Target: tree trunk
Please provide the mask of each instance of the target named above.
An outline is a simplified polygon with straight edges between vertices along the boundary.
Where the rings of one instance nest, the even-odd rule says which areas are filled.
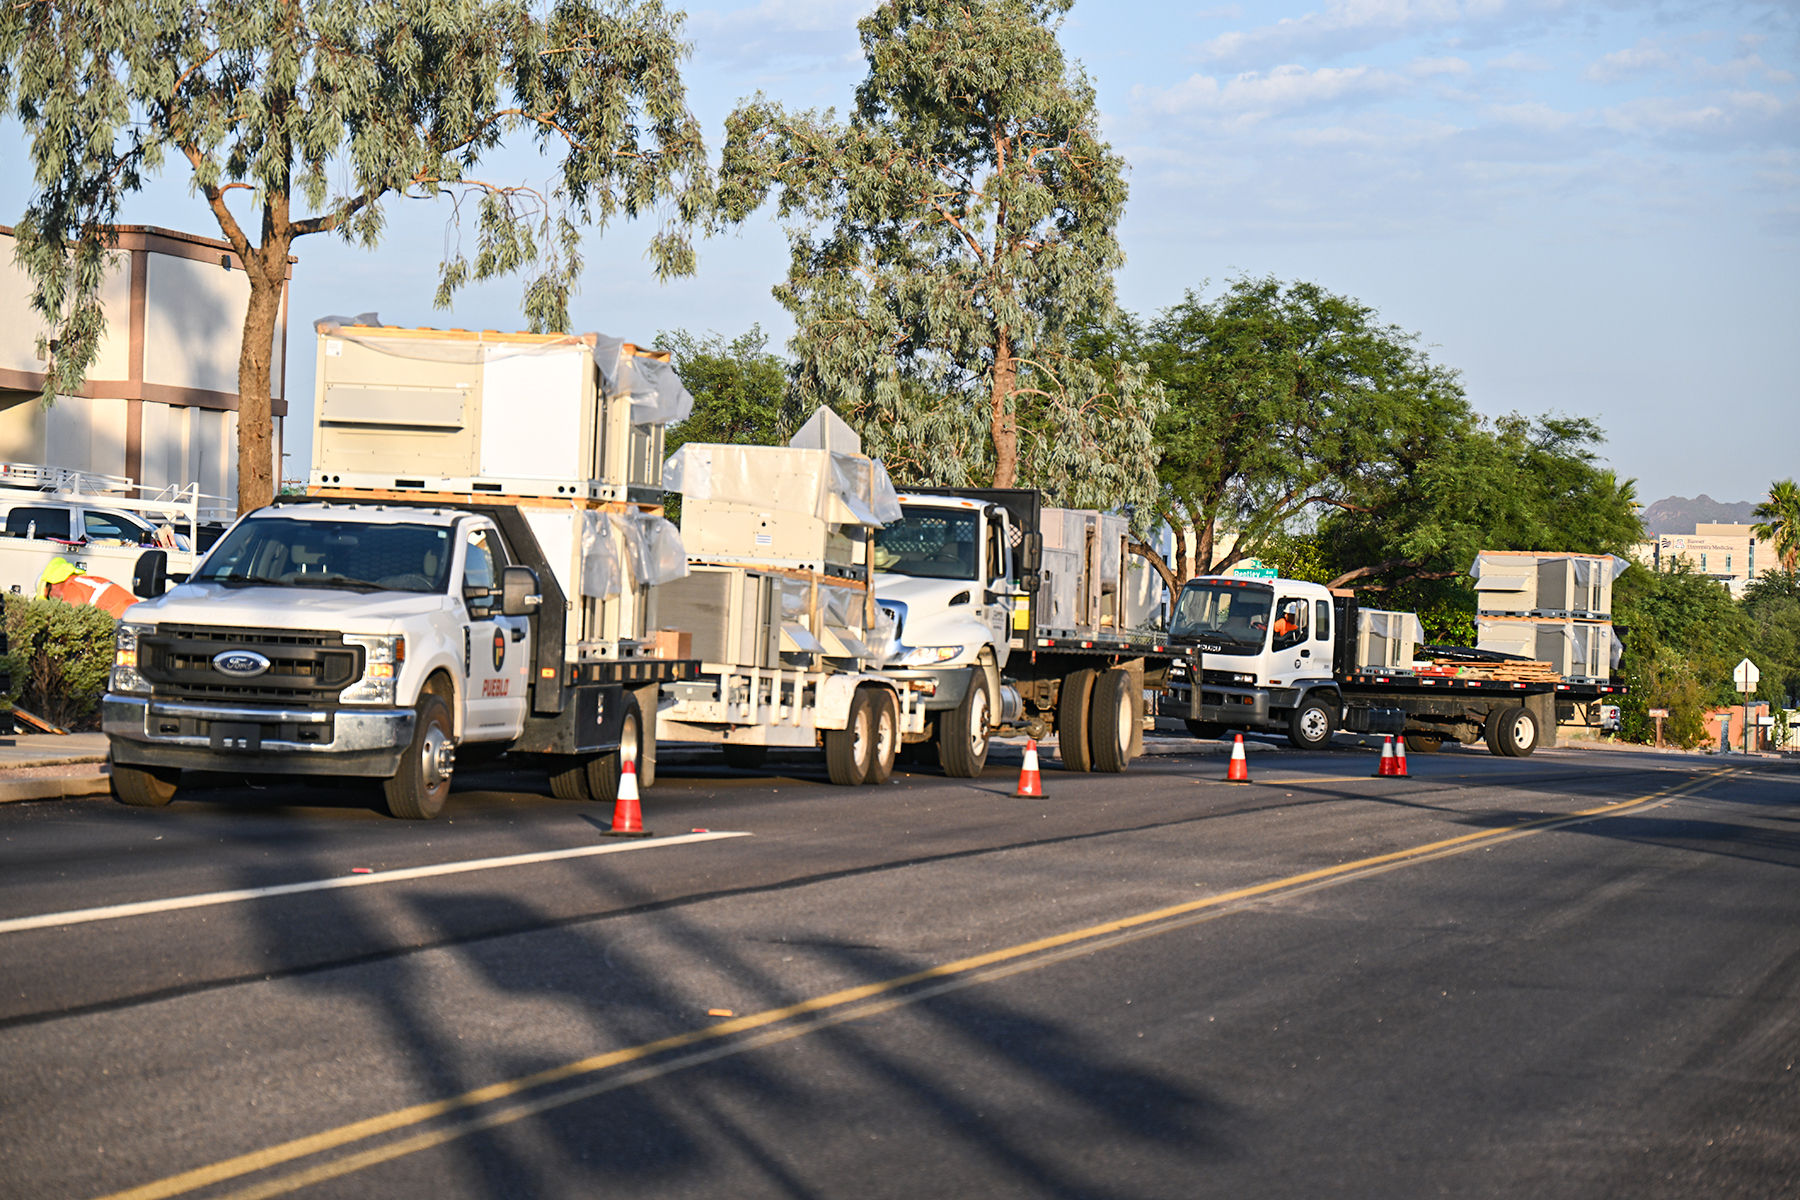
[[[253,250],[244,263],[252,287],[245,318],[239,363],[238,474],[237,512],[241,515],[270,503],[275,494],[271,391],[273,350],[287,268],[288,239],[265,237],[263,247]]]
[[[1169,588],[1172,598],[1180,592],[1181,584],[1155,549],[1133,537],[1127,544],[1130,552],[1145,559],[1158,573]]]
[[[1192,531],[1191,527],[1185,527],[1169,512],[1159,513],[1164,523],[1172,530],[1175,562],[1174,569],[1176,577],[1182,581],[1192,577],[1189,568],[1190,558],[1188,546],[1188,539]]]
[[[1008,405],[1017,381],[1017,360],[1012,356],[1008,331],[1002,328],[999,332],[995,346],[995,359],[990,406],[990,429],[995,452],[995,468],[992,486],[996,488],[1011,488],[1016,486],[1018,458],[1018,438],[1016,417]]]
[[[1195,568],[1197,574],[1212,574],[1214,570],[1213,557],[1215,544],[1214,521],[1209,517],[1203,521],[1199,519],[1199,514],[1190,509],[1190,519],[1197,532],[1197,543],[1195,551]]]

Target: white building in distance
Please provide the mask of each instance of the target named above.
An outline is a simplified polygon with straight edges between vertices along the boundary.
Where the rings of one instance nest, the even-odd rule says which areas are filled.
[[[101,295],[108,326],[84,389],[46,408],[40,401],[46,367],[35,346],[46,324],[30,307],[31,280],[14,258],[13,228],[0,225],[0,461],[39,464],[131,478],[150,492],[198,482],[200,492],[234,506],[237,488],[238,359],[250,285],[241,263],[226,242],[148,226],[119,226],[113,269]],[[276,479],[284,424],[287,300],[285,286],[271,371]]]

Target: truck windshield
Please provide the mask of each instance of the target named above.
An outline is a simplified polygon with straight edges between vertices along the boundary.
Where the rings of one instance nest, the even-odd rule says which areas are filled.
[[[975,580],[980,559],[979,548],[980,514],[972,510],[916,508],[908,507],[902,519],[877,530],[875,536],[874,562],[877,571],[918,577],[960,580]]]
[[[451,560],[450,530],[441,527],[272,517],[244,520],[219,541],[193,578],[198,581],[244,586],[271,585],[413,592],[444,592]]]
[[[1176,605],[1170,631],[1173,639],[1188,639],[1215,643],[1239,652],[1260,651],[1264,643],[1273,597],[1269,590],[1225,585],[1211,585],[1191,582],[1183,588]]]

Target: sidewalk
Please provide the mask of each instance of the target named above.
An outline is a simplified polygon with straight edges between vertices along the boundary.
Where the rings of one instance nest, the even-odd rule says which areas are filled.
[[[108,794],[110,790],[110,776],[106,773],[107,739],[102,733],[77,733],[64,736],[40,734],[0,737],[0,803]]]

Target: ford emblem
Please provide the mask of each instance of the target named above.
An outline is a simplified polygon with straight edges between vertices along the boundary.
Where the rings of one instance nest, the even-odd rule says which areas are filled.
[[[270,660],[259,653],[243,650],[230,650],[215,655],[212,660],[214,668],[221,673],[238,678],[248,678],[257,676],[267,671],[271,665]]]

